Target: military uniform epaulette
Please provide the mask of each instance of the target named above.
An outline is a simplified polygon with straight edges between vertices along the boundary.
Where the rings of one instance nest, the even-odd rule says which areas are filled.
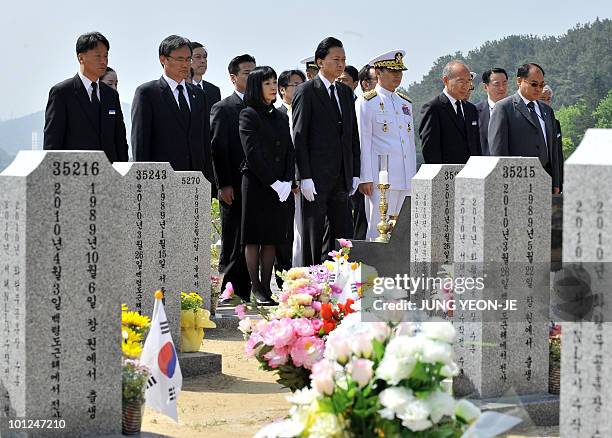
[[[375,90],[371,90],[364,93],[363,94],[364,99],[368,101],[375,97],[377,95],[377,91]]]
[[[411,99],[405,94],[403,92],[397,91],[396,92],[397,95],[411,103],[412,103]]]

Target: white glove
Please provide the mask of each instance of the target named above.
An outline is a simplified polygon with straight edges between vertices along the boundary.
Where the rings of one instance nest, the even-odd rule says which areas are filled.
[[[310,201],[311,202],[315,200],[314,195],[317,194],[314,184],[313,180],[311,179],[305,179],[301,181],[301,190],[306,200]]]
[[[284,182],[276,180],[271,186],[277,193],[279,198],[280,202],[285,202],[291,192],[291,182]]]
[[[352,187],[351,191],[350,196],[353,196],[356,192],[359,186],[360,181],[359,177],[353,177],[352,180]]]

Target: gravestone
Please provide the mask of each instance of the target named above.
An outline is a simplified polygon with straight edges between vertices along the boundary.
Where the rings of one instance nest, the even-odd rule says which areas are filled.
[[[7,432],[7,418],[48,419],[47,428],[29,429],[19,436],[98,436],[121,433],[121,294],[117,284],[115,239],[119,230],[116,212],[120,176],[114,171],[103,152],[85,151],[22,151],[0,176],[0,245],[2,281],[2,301],[0,312],[1,410],[3,433]]]
[[[411,272],[413,277],[418,276],[425,278],[437,278],[440,272],[450,270],[453,259],[454,229],[454,206],[455,192],[454,187],[455,177],[464,165],[444,164],[423,164],[412,180],[411,239]],[[428,299],[438,294],[435,287],[424,287],[415,293],[415,302],[420,303],[422,299]]]
[[[210,184],[201,172],[189,171],[176,172],[179,185],[178,195],[179,223],[181,227],[179,233],[180,249],[180,258],[185,262],[180,265],[179,278],[179,290],[187,292],[197,292],[203,299],[204,308],[211,310],[211,289],[210,270],[211,244],[210,240],[211,231]]]
[[[181,287],[180,274],[185,264],[192,265],[186,253],[188,241],[181,241],[181,237],[187,238],[186,233],[194,233],[188,231],[188,225],[183,229],[183,219],[178,213],[184,207],[179,204],[180,181],[169,163],[145,162],[120,162],[112,165],[123,176],[120,191],[121,212],[117,220],[121,222],[121,245],[116,255],[121,261],[117,266],[123,280],[123,299],[130,309],[151,317],[154,305],[154,292],[161,289],[164,293],[164,305],[174,344],[178,349],[180,334],[180,297]]]
[[[536,158],[511,157],[472,157],[455,179],[454,281],[466,282],[461,287],[456,283],[452,298],[476,304],[480,300],[490,300],[501,306],[481,311],[470,308],[456,310],[452,318],[457,331],[456,359],[462,373],[452,383],[456,395],[478,398],[491,398],[509,395],[546,394],[548,390],[548,322],[550,253],[551,180]],[[515,310],[506,307],[507,300],[515,300]],[[468,288],[467,278],[472,279]]]
[[[564,272],[571,269],[576,280],[574,284],[575,294],[569,289],[562,298],[575,300],[567,303],[579,322],[562,322],[562,328],[560,433],[564,437],[578,437],[601,438],[612,436],[612,392],[609,386],[612,376],[612,352],[606,345],[612,334],[612,325],[610,317],[610,297],[612,249],[612,129],[588,129],[579,147],[565,163],[563,246]]]

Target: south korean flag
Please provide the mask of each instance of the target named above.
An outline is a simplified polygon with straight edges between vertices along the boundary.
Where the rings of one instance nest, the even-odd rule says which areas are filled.
[[[182,376],[175,348],[171,336],[162,300],[163,294],[157,291],[150,330],[145,341],[140,361],[152,371],[146,385],[145,398],[147,406],[168,416],[178,422],[177,409],[177,400],[182,384]]]

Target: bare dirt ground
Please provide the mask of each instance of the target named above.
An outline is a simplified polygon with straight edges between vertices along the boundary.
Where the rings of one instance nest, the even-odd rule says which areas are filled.
[[[215,333],[208,331],[203,346],[204,351],[219,353],[223,355],[223,374],[218,376],[184,379],[182,391],[179,398],[179,425],[167,417],[147,409],[143,423],[143,431],[166,436],[191,438],[198,437],[214,438],[218,437],[231,438],[251,437],[263,426],[286,415],[290,404],[284,399],[289,390],[282,390],[269,373],[259,370],[256,360],[245,358],[243,353],[244,343],[240,332],[217,329]],[[506,437],[559,437],[558,427],[520,427]]]

